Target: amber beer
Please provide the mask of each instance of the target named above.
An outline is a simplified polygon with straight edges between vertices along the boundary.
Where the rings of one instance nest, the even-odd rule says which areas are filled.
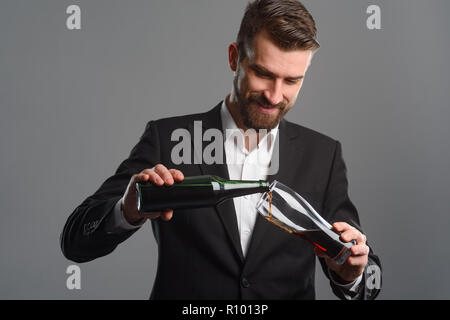
[[[262,180],[228,180],[217,176],[209,175],[195,176],[185,177],[183,181],[177,182],[170,186],[157,186],[149,182],[140,182],[136,183],[137,196],[138,200],[138,210],[141,212],[151,212],[160,211],[166,209],[183,209],[207,207],[211,207],[219,204],[227,199],[255,193],[263,193],[269,190],[270,182]]]

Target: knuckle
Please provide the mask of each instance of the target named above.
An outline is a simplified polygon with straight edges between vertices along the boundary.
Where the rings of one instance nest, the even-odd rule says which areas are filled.
[[[173,179],[172,174],[171,174],[167,172],[165,173],[164,174],[164,180],[169,181],[173,181]]]
[[[168,169],[160,169],[156,172],[162,177],[167,176],[169,174],[167,170]]]
[[[341,236],[342,236],[342,237],[345,241],[349,241],[352,240],[353,236],[353,233],[349,230],[344,232],[343,232]]]
[[[170,171],[166,169],[166,170],[162,172],[162,174],[165,180],[171,180],[173,176],[173,173]]]
[[[158,173],[154,172],[150,173],[149,175],[152,180],[155,180],[159,178],[160,176]]]
[[[361,250],[361,247],[357,246],[355,246],[355,248],[353,252],[353,253],[354,256],[358,256],[362,254],[364,252],[362,248]]]

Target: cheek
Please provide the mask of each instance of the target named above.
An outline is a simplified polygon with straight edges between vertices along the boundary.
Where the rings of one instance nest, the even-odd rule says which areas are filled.
[[[298,94],[297,90],[292,89],[294,88],[288,87],[290,88],[285,88],[283,92],[283,96],[285,101],[288,105],[292,105],[294,104]]]
[[[249,74],[247,78],[248,88],[249,91],[252,92],[260,92],[266,90],[270,87],[270,80],[263,79]]]
[[[295,102],[299,94],[300,90],[302,86],[302,82],[299,86],[293,87],[291,90],[290,88],[289,94],[288,92],[290,102]]]

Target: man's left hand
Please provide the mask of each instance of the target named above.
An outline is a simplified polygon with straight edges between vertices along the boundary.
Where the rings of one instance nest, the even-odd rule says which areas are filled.
[[[343,242],[349,242],[356,239],[356,245],[351,246],[351,253],[345,262],[340,265],[336,264],[333,260],[317,247],[315,249],[315,253],[317,256],[325,258],[326,263],[330,270],[334,271],[340,278],[340,282],[349,283],[357,279],[363,272],[368,260],[369,248],[366,244],[366,236],[352,226],[344,222],[337,222],[333,224],[333,229],[341,233],[340,237]]]

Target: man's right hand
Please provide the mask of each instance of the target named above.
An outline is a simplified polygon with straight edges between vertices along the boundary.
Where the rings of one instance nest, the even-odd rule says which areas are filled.
[[[181,171],[174,169],[167,169],[163,164],[158,164],[153,168],[144,170],[139,173],[132,176],[122,199],[121,208],[124,216],[128,223],[135,225],[141,225],[148,219],[155,219],[159,217],[166,221],[171,220],[174,211],[170,209],[158,212],[151,212],[147,213],[139,212],[137,206],[136,183],[139,182],[145,182],[149,181],[158,186],[167,185],[171,185],[176,181],[181,181],[185,178]]]

